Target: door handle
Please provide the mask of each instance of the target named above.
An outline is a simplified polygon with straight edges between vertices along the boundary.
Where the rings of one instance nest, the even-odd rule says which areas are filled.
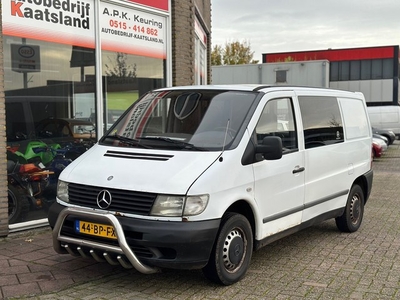
[[[296,166],[294,170],[291,172],[294,174],[299,173],[305,171],[305,168],[304,167]]]

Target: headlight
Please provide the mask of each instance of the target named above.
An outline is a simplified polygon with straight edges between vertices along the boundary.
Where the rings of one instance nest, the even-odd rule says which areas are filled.
[[[68,183],[67,183],[63,181],[59,180],[58,182],[57,189],[57,198],[65,202],[69,202],[68,189]]]
[[[208,195],[192,196],[186,197],[182,196],[168,195],[159,195],[156,199],[151,211],[151,215],[156,216],[174,217],[189,216],[197,215],[204,211],[207,205],[208,201]]]
[[[209,196],[207,195],[200,195],[198,196],[190,196],[186,198],[186,202],[183,215],[186,216],[192,216],[197,215],[203,212],[205,209],[208,203]]]

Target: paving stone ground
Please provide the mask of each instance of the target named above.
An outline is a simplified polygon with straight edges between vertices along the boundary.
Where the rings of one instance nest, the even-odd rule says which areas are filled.
[[[51,232],[49,228],[44,228],[11,235],[0,240],[0,297],[7,299],[58,299],[62,300],[87,299],[242,299],[400,299],[400,141],[396,141],[381,158],[374,161],[374,182],[371,196],[366,206],[363,223],[359,231],[349,234],[338,232],[334,221],[330,220],[302,231],[273,243],[254,253],[251,266],[246,277],[236,284],[226,287],[210,283],[203,277],[201,271],[180,271],[168,270],[158,274],[144,275],[134,270],[126,270],[119,266],[112,266],[89,259],[56,254],[52,247]]]

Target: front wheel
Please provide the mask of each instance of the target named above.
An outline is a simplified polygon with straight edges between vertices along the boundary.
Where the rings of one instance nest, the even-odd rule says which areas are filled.
[[[247,218],[240,214],[232,213],[228,213],[223,217],[218,235],[215,243],[208,263],[203,269],[204,275],[210,280],[219,284],[230,285],[240,280],[246,273],[250,264],[253,248],[253,236],[251,226]]]
[[[349,194],[344,213],[339,217],[335,219],[338,229],[343,232],[354,232],[358,230],[361,224],[363,217],[365,200],[364,202],[364,195],[363,191],[359,185],[354,185],[351,189]]]

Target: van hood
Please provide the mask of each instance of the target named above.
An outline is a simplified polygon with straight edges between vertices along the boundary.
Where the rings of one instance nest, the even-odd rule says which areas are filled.
[[[194,181],[220,156],[220,152],[175,151],[166,151],[142,149],[120,148],[115,148],[107,147],[96,144],[84,154],[70,164],[61,174],[59,179],[67,182],[109,188],[169,194],[185,194]]]

